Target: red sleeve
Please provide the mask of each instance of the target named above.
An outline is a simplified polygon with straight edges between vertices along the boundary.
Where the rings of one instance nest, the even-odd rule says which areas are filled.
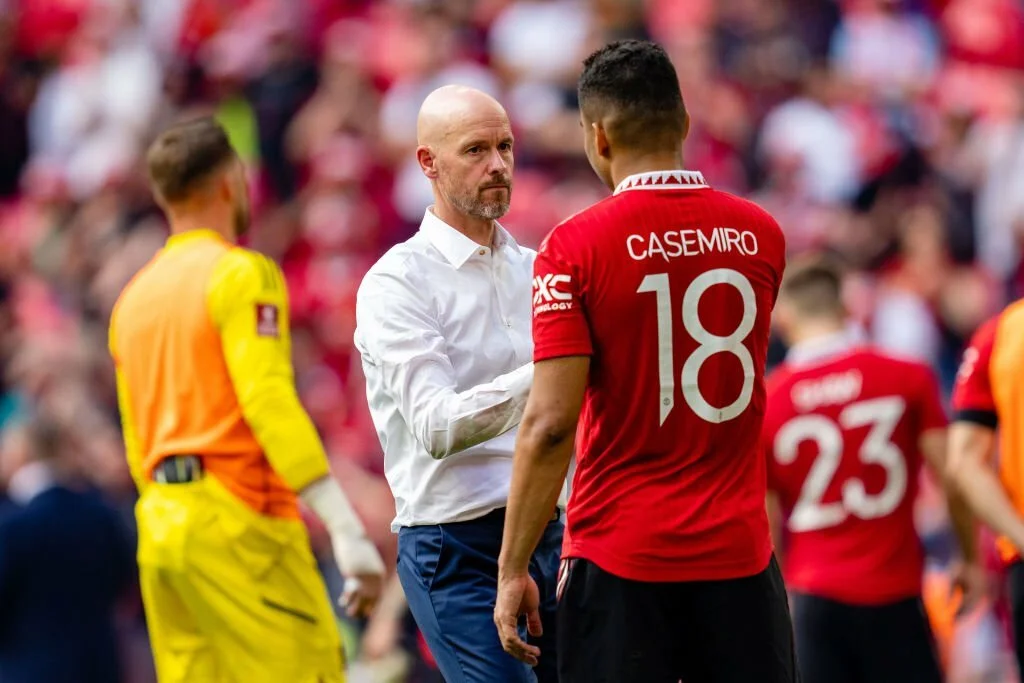
[[[534,360],[539,361],[559,357],[592,355],[593,351],[590,329],[583,307],[583,293],[582,271],[580,260],[567,245],[571,241],[565,238],[565,225],[555,228],[542,244],[534,263],[533,298],[533,320]]]
[[[964,353],[953,390],[952,403],[955,420],[969,422],[994,428],[998,423],[991,385],[989,369],[999,318],[994,318],[983,325],[976,331],[969,346]]]
[[[920,431],[924,432],[933,429],[940,429],[948,426],[948,419],[942,403],[942,397],[937,378],[931,368],[921,365],[921,378],[918,383],[920,390],[918,401],[920,406],[919,425]]]

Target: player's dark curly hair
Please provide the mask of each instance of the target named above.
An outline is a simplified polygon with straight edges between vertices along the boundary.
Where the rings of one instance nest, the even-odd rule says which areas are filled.
[[[609,137],[613,143],[646,151],[661,149],[667,145],[678,145],[685,132],[687,115],[675,69],[668,55],[662,47],[650,41],[624,40],[611,43],[591,54],[584,62],[578,86],[580,108],[589,121],[605,120]]]

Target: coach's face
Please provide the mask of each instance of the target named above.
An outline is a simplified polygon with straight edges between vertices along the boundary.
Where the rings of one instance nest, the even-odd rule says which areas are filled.
[[[486,98],[478,98],[455,113],[444,134],[433,144],[420,150],[420,161],[426,175],[434,181],[438,199],[452,206],[461,214],[487,220],[495,220],[505,215],[510,205],[514,161],[512,131],[506,112],[495,102]]]

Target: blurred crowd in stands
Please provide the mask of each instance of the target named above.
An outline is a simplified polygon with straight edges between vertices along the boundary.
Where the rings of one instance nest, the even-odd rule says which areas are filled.
[[[141,155],[154,133],[168,123],[201,112],[216,112],[249,167],[255,212],[248,243],[281,261],[291,290],[295,364],[301,395],[325,438],[335,473],[391,561],[396,543],[387,526],[394,511],[352,341],[355,291],[363,274],[384,249],[414,233],[431,196],[414,157],[416,111],[426,94],[442,84],[463,82],[494,94],[510,111],[517,142],[512,209],[502,223],[530,247],[561,219],[606,195],[583,157],[574,86],[583,56],[610,39],[647,36],[663,43],[675,61],[692,121],[684,159],[715,186],[751,197],[773,212],[785,231],[791,253],[826,249],[839,254],[854,274],[848,291],[850,311],[878,345],[931,362],[949,390],[963,343],[977,325],[1024,289],[1024,4],[1019,0],[0,0],[0,432],[31,411],[41,411],[64,423],[77,470],[130,517],[134,491],[124,463],[106,335],[108,314],[121,288],[163,243],[166,227],[148,192]],[[937,568],[928,578],[929,602],[953,681],[1005,681],[1003,627],[987,610],[954,624],[940,569],[951,553],[934,486],[922,498],[921,519]],[[395,616],[370,623],[360,659],[398,672],[420,650]],[[127,683],[150,681],[140,607],[132,602],[124,608]],[[406,680],[401,673],[379,674],[377,680]]]

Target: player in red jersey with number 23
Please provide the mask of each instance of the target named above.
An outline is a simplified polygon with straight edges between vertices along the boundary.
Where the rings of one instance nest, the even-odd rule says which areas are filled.
[[[517,631],[518,617],[526,613],[528,629],[537,630],[537,592],[526,567],[566,475],[576,434],[577,467],[567,513],[557,632],[560,682],[575,683],[787,683],[797,680],[791,625],[782,577],[773,555],[765,505],[766,477],[760,434],[765,406],[764,376],[771,312],[784,270],[785,241],[777,223],[757,205],[709,187],[699,172],[682,170],[681,147],[689,125],[674,68],[663,50],[650,42],[628,41],[607,45],[586,60],[578,88],[587,157],[613,195],[558,225],[542,245],[535,264],[534,301],[535,378],[518,438],[499,569],[499,590],[495,618],[505,649],[528,662],[550,655],[524,643]]]
[[[864,344],[846,322],[839,272],[825,260],[814,258],[802,264],[791,264],[776,306],[776,323],[790,349],[785,362],[768,377],[764,441],[768,452],[769,486],[786,519],[785,574],[793,602],[798,656],[805,683],[941,683],[942,678],[921,596],[924,553],[915,528],[914,505],[922,464],[929,464],[941,480],[945,467],[946,421],[934,372],[921,363],[889,356]],[[958,496],[950,496],[950,513],[965,550],[965,562],[957,573],[968,601],[975,601],[983,581],[971,541],[972,518]]]

